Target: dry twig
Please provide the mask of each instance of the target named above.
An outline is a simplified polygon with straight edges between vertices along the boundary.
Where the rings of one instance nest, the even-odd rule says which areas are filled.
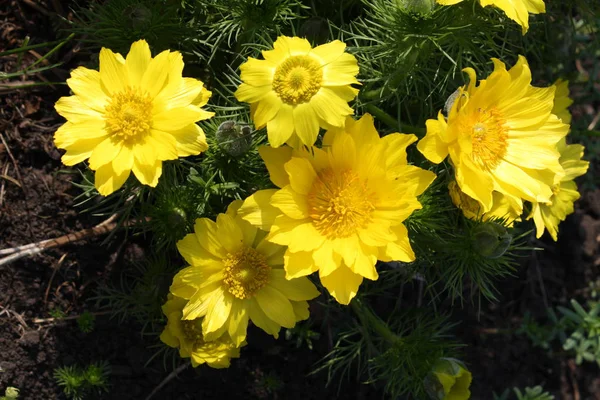
[[[116,218],[118,214],[114,214],[106,220],[92,228],[84,229],[78,232],[68,234],[57,238],[49,239],[38,242],[6,249],[0,250],[0,255],[6,255],[6,257],[0,259],[0,266],[4,265],[27,256],[31,256],[39,254],[48,249],[61,246],[88,238],[105,234],[114,230],[117,226]]]
[[[185,363],[173,371],[147,396],[145,400],[149,400],[161,389],[169,382],[188,367],[189,367],[190,363]]]

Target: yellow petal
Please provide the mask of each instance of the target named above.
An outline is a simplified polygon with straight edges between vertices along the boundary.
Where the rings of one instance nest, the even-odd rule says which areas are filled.
[[[189,106],[185,107],[180,107],[167,110],[153,116],[153,127],[154,129],[166,132],[176,131],[182,129],[199,120],[203,113],[203,112],[199,107],[193,106]]]
[[[125,182],[130,174],[129,170],[124,171],[120,174],[116,174],[112,167],[113,166],[109,163],[97,169],[95,173],[95,186],[99,193],[104,196],[107,196],[119,189]]]
[[[134,158],[132,150],[129,146],[123,145],[120,150],[118,154],[112,161],[112,165],[113,169],[118,176],[126,172],[130,173],[133,165]]]
[[[276,189],[270,189],[266,190],[259,190],[252,195],[245,199],[243,204],[238,211],[238,215],[250,223],[264,230],[269,230],[275,218],[282,213],[270,204],[271,198],[276,191]]]
[[[235,346],[241,346],[243,342],[246,337],[247,327],[248,326],[249,314],[244,304],[241,300],[233,299],[232,307],[231,309],[229,321],[228,333],[232,340]]]
[[[353,111],[344,100],[339,97],[330,89],[322,87],[317,94],[312,97],[309,103],[313,108],[318,117],[329,125],[337,127],[341,127],[344,125],[346,117],[353,114]]]
[[[267,317],[283,327],[291,328],[296,324],[295,315],[292,307],[288,299],[280,292],[267,284],[255,294],[255,297],[259,306]]]
[[[195,266],[209,265],[219,260],[219,259],[203,247],[198,240],[198,236],[192,233],[187,235],[176,243],[177,248],[179,252],[188,263]]]
[[[110,49],[102,48],[99,57],[99,71],[102,83],[110,95],[123,91],[129,83],[127,77],[125,63],[121,55],[113,53]]]
[[[197,236],[198,241],[201,245],[203,247],[217,259],[222,259],[228,256],[227,250],[225,249],[220,241],[218,233],[218,227],[216,223],[207,218],[200,218],[195,221],[194,231]]]
[[[92,170],[96,170],[102,166],[110,163],[116,158],[120,151],[123,144],[112,139],[113,138],[108,137],[101,142],[93,151],[90,157],[89,161],[89,165]]]
[[[319,293],[315,286],[311,283],[309,279],[303,277],[289,280],[285,279],[285,271],[280,269],[274,269],[270,271],[269,281],[269,285],[273,286],[277,291],[281,292],[284,296],[290,300],[300,301],[303,300],[309,300],[318,297]]]
[[[217,227],[217,237],[221,245],[230,253],[236,253],[243,245],[243,234],[240,228],[231,216],[224,214],[219,214],[216,221]]]
[[[296,106],[293,110],[294,126],[296,134],[305,146],[312,146],[316,140],[319,132],[319,121],[315,112],[310,103],[304,103]]]
[[[242,82],[234,94],[237,100],[241,102],[254,103],[258,102],[271,92],[272,88],[271,85],[256,87]]]
[[[273,335],[277,340],[279,333],[281,326],[271,319],[267,317],[265,313],[259,305],[255,297],[248,301],[248,308],[249,316],[253,323],[258,327],[269,334]]]
[[[151,60],[151,52],[148,43],[144,40],[139,40],[131,44],[130,50],[126,57],[125,65],[129,82],[132,86],[140,86],[143,76],[146,71]]]
[[[273,63],[265,60],[260,60],[250,57],[247,61],[240,66],[240,72],[241,70],[240,79],[245,83],[254,87],[258,87],[271,85],[273,81],[273,77],[276,67]]]
[[[279,97],[273,92],[270,92],[260,100],[257,104],[252,116],[254,122],[257,127],[264,127],[268,122],[274,118],[281,108],[283,104]]]
[[[441,163],[448,155],[448,145],[440,138],[442,126],[440,125],[438,120],[430,119],[426,121],[427,132],[426,136],[419,141],[417,145],[417,149],[430,161],[437,164]]]
[[[146,138],[147,142],[147,146],[152,146],[156,151],[156,158],[159,160],[174,160],[178,158],[177,145],[177,141],[173,135],[169,133],[153,129],[150,133],[150,135]]]
[[[170,70],[171,60],[169,51],[165,50],[152,59],[148,64],[143,76],[142,75],[140,85],[151,97],[155,97],[162,90]]]
[[[328,64],[333,61],[334,61],[343,54],[346,47],[345,43],[339,40],[335,40],[330,42],[316,47],[310,51],[310,54],[317,56],[321,60],[321,64],[324,65]]]
[[[270,179],[272,183],[281,188],[289,184],[289,179],[283,165],[292,158],[292,148],[286,146],[286,147],[275,148],[267,146],[259,146],[258,151],[265,164],[270,175]]]
[[[381,257],[382,261],[394,261],[411,262],[415,260],[415,255],[410,244],[407,228],[402,224],[392,227],[392,230],[395,234],[397,238],[395,241],[387,243]]]
[[[296,37],[279,36],[273,45],[273,48],[288,54],[289,56],[300,55],[305,55],[311,51],[311,46],[307,39]]]
[[[109,134],[104,130],[105,122],[99,119],[91,119],[76,123],[66,122],[55,132],[54,137],[55,145],[59,148],[65,148],[75,144],[81,141],[93,142],[98,144]],[[94,145],[88,150],[93,150]]]
[[[289,177],[291,186],[294,191],[300,194],[305,195],[309,194],[315,180],[318,179],[317,175],[310,161],[304,158],[293,157],[286,163],[284,167]]]
[[[134,162],[132,169],[133,173],[140,182],[140,183],[154,187],[158,184],[158,180],[162,173],[162,161],[157,160],[152,164],[146,164],[140,161],[137,157],[139,153],[135,153],[135,157]]]
[[[177,156],[182,157],[193,155],[197,155],[207,150],[208,146],[205,134],[201,127],[194,123],[192,123],[178,130],[168,132],[176,139],[176,146]]]
[[[348,305],[357,293],[360,285],[362,283],[363,277],[352,272],[349,268],[344,265],[342,265],[330,274],[326,276],[321,276],[321,282],[323,285],[336,300],[341,304]]]
[[[319,269],[319,267],[313,260],[311,252],[299,252],[293,253],[287,250],[284,256],[285,263],[286,279],[291,279],[309,275]]]
[[[269,142],[272,147],[276,148],[284,144],[291,137],[294,130],[294,122],[293,107],[287,104],[283,104],[274,118],[267,122],[267,131]]]
[[[108,96],[102,89],[99,72],[94,70],[88,69],[84,67],[79,67],[71,72],[71,77],[66,82],[75,95],[77,95],[80,100],[93,110],[103,112],[109,100]]]
[[[344,53],[323,67],[323,86],[339,86],[355,84],[360,84],[356,78],[357,73],[358,75],[359,69],[357,59],[352,54]]]
[[[93,120],[103,121],[103,115],[99,112],[89,107],[77,96],[69,96],[67,97],[62,97],[56,102],[55,107],[57,112],[71,123],[78,123]]]
[[[271,199],[271,205],[278,208],[286,215],[295,219],[305,219],[309,217],[308,204],[306,196],[299,194],[292,189],[291,185],[288,185],[275,193]]]

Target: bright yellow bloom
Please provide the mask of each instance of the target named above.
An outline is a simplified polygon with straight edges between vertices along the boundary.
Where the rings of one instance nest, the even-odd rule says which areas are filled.
[[[491,210],[486,213],[482,213],[480,203],[470,197],[461,191],[457,183],[453,179],[448,186],[450,196],[454,205],[462,211],[465,217],[470,219],[487,221],[491,219],[504,219],[507,226],[512,226],[515,220],[520,220],[520,216],[523,208],[519,209],[519,204],[511,204],[511,198],[504,196],[498,192],[493,192],[493,204]]]
[[[219,214],[216,223],[207,218],[197,219],[193,232],[177,243],[178,250],[190,265],[175,276],[170,290],[174,295],[190,300],[183,310],[183,318],[189,321],[203,316],[202,331],[206,340],[213,340],[227,333],[237,346],[245,340],[249,318],[258,327],[277,338],[280,327],[293,328],[296,322],[309,317],[307,300],[317,297],[320,293],[306,277],[287,281],[283,269],[285,248],[264,240],[266,233],[254,227],[237,215],[237,209],[243,204],[239,200],[230,204],[226,214]]]
[[[187,302],[186,300],[169,294],[168,300],[162,307],[163,313],[168,319],[167,325],[160,336],[161,341],[171,347],[178,348],[180,357],[185,358],[191,358],[191,364],[195,367],[206,362],[210,367],[217,368],[225,368],[229,367],[231,358],[238,358],[240,355],[240,348],[235,345],[228,336],[224,336],[216,340],[208,342],[204,340],[201,330],[202,318],[187,320],[182,320],[182,311]],[[241,347],[246,343],[240,343]]]
[[[507,16],[509,18],[522,26],[522,33],[525,34],[529,28],[529,13],[537,14],[546,12],[545,5],[543,0],[479,0],[482,6],[494,6],[500,8]],[[461,2],[464,0],[436,0],[438,4],[447,5],[453,5]]]
[[[507,71],[504,64],[493,58],[495,69],[491,75],[476,86],[476,72],[470,68],[465,69],[470,78],[470,83],[460,89],[460,94],[452,106],[447,119],[440,112],[437,120],[426,121],[427,134],[418,144],[418,148],[431,162],[440,163],[449,155],[460,190],[481,204],[483,213],[492,210],[495,191],[508,197],[518,212],[522,209],[523,199],[533,202],[549,202],[552,195],[552,185],[565,174],[559,162],[560,155],[556,148],[557,142],[567,134],[569,127],[552,114],[555,87],[537,88],[530,85],[531,74],[525,58],[521,56],[515,66]]]
[[[209,118],[214,114],[199,108],[207,103],[211,93],[204,88],[202,81],[182,77],[183,59],[179,52],[164,51],[152,59],[148,44],[143,40],[133,43],[126,58],[105,48],[100,51],[100,71],[79,67],[73,71],[67,82],[74,95],[60,98],[55,106],[59,114],[66,118],[67,122],[58,129],[54,136],[56,147],[67,150],[62,159],[63,164],[72,166],[89,158],[89,167],[95,171],[95,185],[100,194],[108,195],[119,189],[132,172],[142,184],[155,187],[162,172],[162,161],[198,154],[207,149],[204,131],[194,122]]]
[[[285,256],[286,277],[290,279],[308,275],[318,270],[322,283],[340,304],[348,304],[356,294],[363,278],[376,280],[378,275],[375,265],[377,260],[410,262],[416,259],[409,242],[407,229],[402,223],[413,211],[422,208],[417,198],[435,178],[435,174],[407,164],[406,147],[417,140],[415,136],[396,133],[380,138],[374,126],[373,118],[367,114],[358,121],[348,118],[344,129],[329,130],[324,138],[323,148],[300,149],[261,147],[259,151],[269,170],[271,181],[281,189],[262,190],[247,198],[239,212],[248,222],[271,230],[267,240],[288,247]]]
[[[561,140],[558,145],[558,149],[561,153],[560,162],[565,171],[565,174],[558,183],[553,186],[553,195],[548,203],[543,203],[536,202],[532,203],[532,211],[528,218],[529,219],[533,218],[536,228],[536,237],[541,238],[545,228],[556,242],[558,231],[558,226],[560,222],[565,220],[566,216],[574,212],[574,208],[573,204],[580,196],[577,187],[573,179],[586,173],[590,162],[581,160],[584,150],[584,146],[577,144],[567,145],[565,140]]]
[[[572,103],[573,105],[573,100],[569,96],[570,93],[569,88],[569,81],[563,81],[562,79],[558,79],[554,84],[556,88],[554,102],[554,106],[551,112],[556,115],[562,122],[566,124],[570,124],[571,120],[571,114],[568,108]]]
[[[287,142],[311,146],[315,141],[319,132],[319,128],[342,127],[347,116],[354,112],[347,103],[356,97],[358,91],[349,85],[358,83],[356,76],[359,70],[356,58],[352,55],[344,52],[346,45],[338,40],[312,48],[308,40],[295,37],[280,36],[273,45],[274,49],[262,52],[264,60],[250,58],[240,67],[242,83],[234,95],[240,101],[251,103],[251,115],[257,129],[266,126],[269,142],[272,147],[278,147]]]

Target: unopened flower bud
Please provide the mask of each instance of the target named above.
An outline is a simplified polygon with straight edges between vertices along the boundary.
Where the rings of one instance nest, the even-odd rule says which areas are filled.
[[[424,381],[425,389],[432,400],[466,400],[470,398],[471,393],[469,389],[472,379],[472,375],[464,366],[460,361],[450,358],[440,358],[433,367],[431,371]]]
[[[243,124],[239,124],[234,121],[224,121],[218,128],[216,134],[216,140],[220,148],[233,157],[239,156],[245,153],[250,149],[251,141],[250,136],[251,130],[250,126]]]
[[[412,13],[424,15],[428,15],[432,10],[434,6],[434,0],[395,0],[398,7],[408,13]]]
[[[481,255],[492,259],[500,257],[504,254],[509,247],[512,241],[512,236],[507,231],[505,227],[499,224],[492,222],[487,222],[475,228],[474,233],[475,250]]]

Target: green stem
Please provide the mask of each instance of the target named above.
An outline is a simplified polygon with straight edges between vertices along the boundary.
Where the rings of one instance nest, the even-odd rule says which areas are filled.
[[[366,104],[365,109],[370,113],[375,116],[375,118],[380,120],[386,124],[389,128],[396,130],[399,126],[398,121],[390,115],[378,107],[373,104]]]
[[[385,340],[391,344],[397,343],[402,340],[395,333],[391,331],[387,324],[374,314],[369,307],[363,304],[361,300],[354,298],[350,304],[353,310],[357,315],[363,326],[371,328]]]

